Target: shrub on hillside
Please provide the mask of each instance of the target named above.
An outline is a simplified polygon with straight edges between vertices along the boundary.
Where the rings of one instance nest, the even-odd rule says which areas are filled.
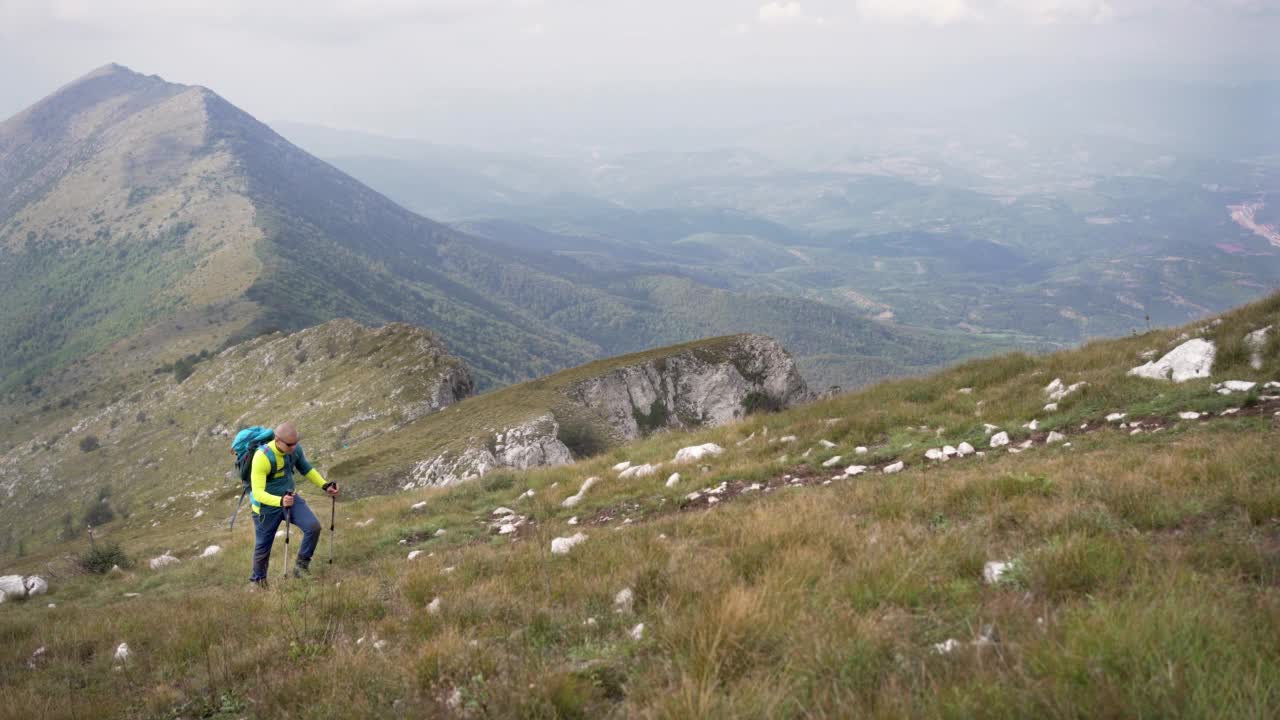
[[[745,413],[749,415],[764,412],[770,413],[777,412],[783,409],[780,401],[769,394],[757,391],[752,391],[744,397],[741,404]]]
[[[115,518],[115,514],[108,503],[105,499],[99,499],[86,510],[84,517],[84,524],[95,527],[111,522]]]
[[[91,452],[100,448],[100,443],[98,438],[94,435],[85,435],[79,442],[79,448],[81,451],[86,453]]]
[[[123,568],[129,566],[130,560],[119,544],[112,542],[97,544],[79,558],[79,566],[86,571],[97,574],[104,574],[110,571],[112,567],[118,565]]]

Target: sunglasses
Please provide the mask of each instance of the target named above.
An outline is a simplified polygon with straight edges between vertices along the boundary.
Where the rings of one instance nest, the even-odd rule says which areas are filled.
[[[281,440],[277,441],[283,446],[292,448],[298,444],[298,440],[291,443]]]

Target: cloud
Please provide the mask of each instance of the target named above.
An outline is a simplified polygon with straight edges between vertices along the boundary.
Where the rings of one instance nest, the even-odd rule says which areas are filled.
[[[825,24],[825,19],[808,14],[803,10],[799,2],[791,1],[784,2],[774,1],[760,7],[758,13],[758,21],[763,24],[801,23],[816,24]]]
[[[857,0],[855,13],[860,20],[871,23],[945,26],[967,24],[1020,24],[1024,25],[1099,24],[1134,18],[1160,18],[1189,13],[1204,15],[1246,17],[1275,13],[1280,7],[1278,0]]]

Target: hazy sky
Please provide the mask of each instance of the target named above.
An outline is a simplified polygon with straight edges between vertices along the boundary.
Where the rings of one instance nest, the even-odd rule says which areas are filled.
[[[71,79],[110,61],[177,82],[206,85],[265,121],[289,120],[423,137],[459,125],[515,126],[541,105],[556,105],[567,123],[584,107],[582,123],[608,122],[591,107],[598,99],[613,98],[620,104],[614,118],[652,101],[677,114],[672,99],[687,98],[712,125],[720,112],[727,123],[743,108],[727,98],[757,88],[819,88],[828,93],[878,91],[905,98],[955,89],[1033,86],[1081,69],[1194,77],[1225,71],[1263,77],[1280,65],[1280,0],[555,0],[0,0],[0,118],[7,117]]]

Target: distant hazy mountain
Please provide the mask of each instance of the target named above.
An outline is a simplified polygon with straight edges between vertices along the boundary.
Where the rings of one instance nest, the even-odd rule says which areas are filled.
[[[855,383],[927,367],[981,350],[983,343],[881,327],[853,312],[802,298],[777,296],[767,287],[734,287],[716,267],[723,250],[713,238],[693,242],[690,253],[652,249],[674,230],[694,231],[703,224],[664,214],[637,215],[591,200],[592,212],[612,223],[633,225],[621,244],[635,246],[635,261],[613,266],[593,253],[512,241],[507,231],[468,235],[415,214],[305,152],[206,88],[173,84],[110,64],[70,84],[0,126],[0,389],[11,389],[60,367],[62,384],[143,372],[273,329],[293,330],[342,316],[373,324],[397,320],[432,329],[471,367],[481,388],[537,376],[586,360],[709,336],[748,331],[769,333],[797,351],[802,367],[819,371],[814,385]],[[499,174],[481,156],[453,154],[451,166],[479,178]],[[719,220],[745,234],[769,226],[735,212]],[[779,251],[765,247],[758,262],[776,262]],[[506,163],[502,182],[509,187],[519,173]],[[48,376],[26,391],[37,395],[53,381]],[[456,175],[442,174],[439,187],[455,187]]]

